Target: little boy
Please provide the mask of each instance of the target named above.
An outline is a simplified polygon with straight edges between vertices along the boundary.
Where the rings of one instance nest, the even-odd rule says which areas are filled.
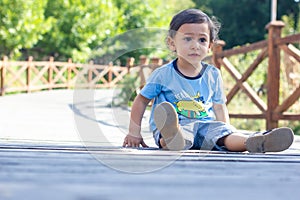
[[[156,144],[161,148],[165,149],[174,150],[193,149],[241,151],[258,152],[276,152],[285,150],[292,144],[294,135],[290,128],[279,128],[249,136],[238,132],[234,127],[230,125],[228,111],[226,105],[226,98],[223,89],[223,84],[220,72],[217,68],[201,61],[206,57],[213,44],[216,40],[220,25],[201,11],[196,9],[188,9],[180,12],[174,16],[170,24],[167,40],[168,47],[175,53],[177,58],[171,62],[155,70],[148,79],[146,84],[135,99],[132,108],[130,120],[129,131],[124,140],[123,146],[126,147],[147,147],[141,135],[141,121],[147,105],[154,98],[150,120],[150,128],[153,133]]]

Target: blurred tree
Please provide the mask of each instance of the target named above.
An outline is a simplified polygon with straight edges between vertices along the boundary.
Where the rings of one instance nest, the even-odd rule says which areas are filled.
[[[194,0],[196,6],[206,12],[210,15],[216,16],[220,21],[222,25],[220,36],[221,39],[226,41],[226,48],[231,48],[235,46],[258,41],[264,39],[266,31],[265,27],[270,21],[270,11],[271,1],[269,0],[200,0]],[[288,15],[295,21],[299,21],[299,1],[297,2],[293,0],[278,0],[277,11],[278,9],[277,19],[280,20],[283,15]]]
[[[106,40],[105,42],[92,56],[95,61],[99,63],[106,63],[110,61],[114,61],[117,57],[123,66],[124,65],[128,57],[134,57],[137,61],[140,55],[159,54],[157,53],[164,45],[164,40],[169,23],[173,15],[180,10],[186,8],[193,7],[196,5],[190,0],[188,0],[183,4],[181,0],[170,0],[166,1],[156,0],[113,0],[119,12],[118,20],[116,24],[117,32],[118,34],[114,35]]]
[[[0,56],[8,55],[12,58],[16,58],[22,54],[23,59],[34,54],[35,59],[48,59],[48,55],[54,56],[56,60],[65,60],[70,57],[75,61],[85,62],[95,58],[100,62],[105,60],[118,58],[123,64],[128,56],[138,59],[141,54],[165,57],[169,52],[165,53],[159,52],[164,43],[165,32],[173,15],[180,10],[193,7],[199,8],[206,12],[219,18],[223,26],[219,37],[227,42],[226,49],[234,46],[257,41],[263,39],[266,33],[265,26],[270,21],[270,0],[188,0],[183,3],[179,0],[169,0],[165,1],[155,0],[42,0],[0,0]],[[299,23],[299,3],[292,0],[278,0],[278,20],[284,15],[288,16],[289,27],[296,31]]]
[[[110,0],[49,0],[46,7],[45,16],[46,19],[53,18],[51,30],[43,35],[43,40],[39,41],[35,48],[39,51],[40,55],[51,55],[55,57],[55,59],[62,60],[66,60],[67,58],[71,58],[75,61],[86,62],[93,48],[102,43],[100,42],[116,32],[115,23],[116,25],[117,15],[118,11]]]
[[[48,31],[51,27],[51,18],[45,19],[44,17],[44,13],[47,1],[33,0],[0,0],[0,56],[6,55],[12,58],[16,58],[21,55],[20,50],[24,48],[30,48],[42,39],[42,35]]]

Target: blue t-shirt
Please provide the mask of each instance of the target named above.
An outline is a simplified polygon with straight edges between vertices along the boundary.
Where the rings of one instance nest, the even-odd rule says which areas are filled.
[[[146,84],[142,89],[140,93],[143,96],[148,99],[155,99],[151,110],[153,111],[158,104],[165,101],[170,102],[175,108],[178,114],[179,121],[183,119],[197,119],[203,121],[211,121],[216,119],[213,110],[213,103],[220,104],[224,104],[226,100],[223,89],[223,84],[220,72],[216,67],[205,63],[201,63],[203,68],[197,77],[187,77],[180,73],[177,67],[177,58],[171,62],[160,67],[153,71],[148,79]],[[156,128],[153,118],[153,112],[151,112],[150,121],[150,128],[153,132]]]

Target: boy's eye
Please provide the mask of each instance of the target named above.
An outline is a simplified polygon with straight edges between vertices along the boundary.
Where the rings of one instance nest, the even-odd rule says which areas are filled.
[[[184,40],[187,41],[191,41],[193,39],[190,37],[185,37]]]
[[[199,41],[202,42],[206,42],[207,41],[206,38],[200,38]]]

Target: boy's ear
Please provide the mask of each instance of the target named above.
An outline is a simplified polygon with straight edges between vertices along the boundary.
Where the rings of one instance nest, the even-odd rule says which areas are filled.
[[[174,42],[173,37],[172,39],[169,35],[167,39],[167,44],[170,50],[174,52],[176,51],[175,43]]]
[[[212,42],[210,42],[208,48],[209,46],[208,50],[208,54],[210,51],[210,49],[211,51],[214,43]]]

